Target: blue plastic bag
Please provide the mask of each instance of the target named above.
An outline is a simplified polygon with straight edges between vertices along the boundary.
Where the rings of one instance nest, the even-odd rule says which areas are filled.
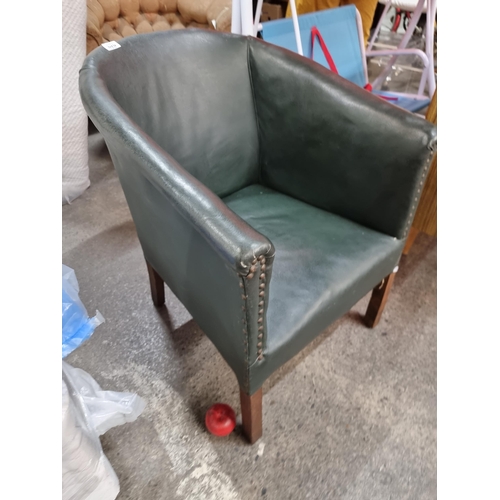
[[[91,336],[97,326],[104,322],[102,315],[97,310],[94,318],[89,318],[87,311],[79,297],[79,285],[74,270],[62,264],[62,358],[64,358],[79,346]]]

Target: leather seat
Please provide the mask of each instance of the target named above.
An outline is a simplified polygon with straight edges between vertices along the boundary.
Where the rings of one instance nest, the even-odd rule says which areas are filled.
[[[380,318],[435,149],[436,131],[433,125],[370,94],[308,59],[257,39],[200,30],[180,30],[124,38],[114,51],[100,46],[88,56],[80,73],[80,91],[86,111],[105,139],[131,211],[148,268],[153,300],[158,307],[164,304],[164,282],[175,293],[233,370],[240,386],[244,432],[252,443],[262,435],[262,385],[266,378],[374,288],[365,321],[374,327]]]
[[[262,384],[269,375],[291,358],[311,341],[310,331],[320,332],[336,319],[345,313],[388,275],[393,271],[397,264],[402,250],[403,242],[292,198],[260,185],[252,185],[222,199],[229,208],[273,243],[275,250],[272,275],[269,288],[269,303],[267,311],[267,327],[268,333],[265,359],[261,368],[253,377],[254,384]]]

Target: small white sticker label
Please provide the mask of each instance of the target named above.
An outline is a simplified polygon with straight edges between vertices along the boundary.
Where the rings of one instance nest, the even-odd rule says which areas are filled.
[[[121,47],[122,46],[115,41],[111,41],[109,42],[103,43],[101,46],[105,48],[106,50],[111,51]]]

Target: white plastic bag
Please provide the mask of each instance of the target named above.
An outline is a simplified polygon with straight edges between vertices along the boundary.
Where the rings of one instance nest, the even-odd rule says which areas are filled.
[[[120,491],[118,479],[102,450],[99,437],[112,427],[135,420],[142,412],[145,406],[144,400],[135,394],[103,391],[94,379],[83,370],[72,367],[63,361],[62,386],[62,478],[63,500],[114,500]]]

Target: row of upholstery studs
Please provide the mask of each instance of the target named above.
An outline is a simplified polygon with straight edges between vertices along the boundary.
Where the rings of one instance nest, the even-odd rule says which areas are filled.
[[[249,274],[247,275],[247,279],[251,280],[254,276],[257,269],[257,261],[259,261],[260,267],[259,281],[258,326],[258,332],[257,353],[259,361],[263,359],[263,332],[264,328],[263,323],[265,292],[266,283],[265,280],[266,277],[265,272],[266,268],[265,257],[261,256],[259,259],[255,258],[252,262]],[[247,334],[246,316],[243,320],[244,326],[244,334]],[[245,353],[247,353],[248,341],[245,339]],[[247,296],[243,294],[241,299],[246,300]],[[244,283],[239,283],[242,288]],[[245,311],[245,305],[241,308]]]
[[[433,157],[432,153],[428,158],[425,165],[423,172],[421,182],[420,180],[419,186],[417,190],[417,195],[414,199],[414,203],[412,207],[412,211],[410,212],[405,230],[405,236],[407,236],[409,230],[411,225],[412,218],[414,214],[420,194],[423,188],[424,180],[426,176],[430,164]]]

